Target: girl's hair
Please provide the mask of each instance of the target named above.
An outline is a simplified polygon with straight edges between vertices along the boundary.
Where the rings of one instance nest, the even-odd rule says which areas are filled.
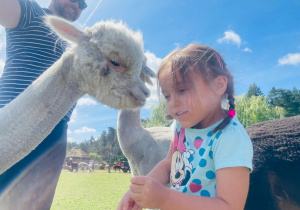
[[[205,80],[209,82],[210,78],[215,78],[218,76],[227,76],[227,87],[223,97],[228,99],[229,103],[229,110],[235,110],[234,97],[234,91],[233,78],[229,70],[226,66],[226,64],[218,52],[212,48],[201,44],[191,44],[186,47],[182,49],[176,49],[165,58],[162,62],[158,70],[158,79],[162,72],[167,69],[171,69],[171,71],[175,86],[176,86],[177,82],[175,71],[179,71],[182,78],[184,82],[188,82],[190,79],[188,72],[192,70],[198,71]],[[231,116],[226,116],[222,122],[213,130],[213,134],[214,133],[228,125],[231,120]],[[170,115],[166,117],[170,120]]]

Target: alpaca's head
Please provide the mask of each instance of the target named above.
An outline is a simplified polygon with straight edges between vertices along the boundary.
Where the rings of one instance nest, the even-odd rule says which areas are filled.
[[[73,63],[70,63],[74,72],[74,77],[80,86],[82,92],[90,95],[96,99],[101,103],[113,108],[120,109],[140,107],[144,105],[146,99],[151,94],[140,78],[142,69],[146,75],[154,77],[154,73],[149,68],[144,65],[145,57],[143,51],[143,44],[141,32],[134,32],[127,28],[124,24],[111,21],[97,23],[92,27],[82,31],[69,22],[56,17],[47,17],[46,21],[51,28],[62,38],[74,44],[66,53],[74,53]]]

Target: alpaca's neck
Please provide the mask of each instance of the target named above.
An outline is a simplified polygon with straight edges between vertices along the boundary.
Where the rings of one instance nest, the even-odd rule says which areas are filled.
[[[141,124],[140,115],[140,109],[135,110],[119,110],[117,133],[118,131],[118,140],[123,153],[128,160],[134,176],[137,175],[144,175],[148,174],[153,167],[160,161],[165,158],[170,144],[171,136],[171,132],[169,128],[154,128],[144,129]]]
[[[124,109],[119,111],[118,119],[118,123],[119,127],[117,128],[124,129],[129,128],[142,127],[141,123],[140,112],[141,114],[141,110],[140,108],[138,109],[131,110],[129,109]]]
[[[120,143],[123,148],[129,148],[133,145],[139,142],[141,137],[140,134],[144,129],[141,124],[141,120],[140,115],[141,109],[130,110],[128,109],[123,109],[125,110],[120,110],[118,116],[118,122],[117,126],[118,138]]]
[[[64,117],[79,97],[80,98],[83,94],[79,89],[74,73],[75,69],[72,69],[73,57],[70,53],[65,53],[61,59],[59,60],[36,80],[26,90],[10,103],[0,110],[0,152],[0,174],[2,173],[15,163],[23,158],[37,146],[41,141],[47,137],[60,120]],[[10,139],[19,139],[19,141],[13,142]]]

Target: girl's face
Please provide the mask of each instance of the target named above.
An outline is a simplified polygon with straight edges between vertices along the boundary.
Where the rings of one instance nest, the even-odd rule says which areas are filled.
[[[189,73],[189,77],[191,81],[184,82],[178,70],[176,73],[177,86],[175,87],[173,78],[172,77],[171,70],[167,70],[164,72],[162,72],[159,78],[159,83],[161,87],[163,94],[167,101],[167,108],[168,112],[172,117],[178,121],[183,128],[188,128],[192,127],[199,128],[206,128],[224,118],[225,116],[221,107],[221,103],[223,92],[215,91],[216,86],[220,87],[219,82],[215,81],[218,77],[214,79],[208,83],[201,75],[193,70]],[[226,84],[227,86],[227,79]]]

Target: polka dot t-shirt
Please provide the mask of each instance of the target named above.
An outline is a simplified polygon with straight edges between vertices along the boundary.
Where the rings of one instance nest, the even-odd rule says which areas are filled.
[[[215,197],[216,193],[216,170],[228,167],[236,167],[243,166],[249,168],[250,172],[252,169],[253,147],[250,138],[244,128],[235,116],[227,126],[220,131],[212,134],[212,131],[222,120],[207,128],[203,129],[195,129],[193,128],[183,129],[177,121],[173,122],[172,126],[173,139],[174,143],[171,167],[170,182],[171,188],[181,192],[196,195],[211,197]]]

